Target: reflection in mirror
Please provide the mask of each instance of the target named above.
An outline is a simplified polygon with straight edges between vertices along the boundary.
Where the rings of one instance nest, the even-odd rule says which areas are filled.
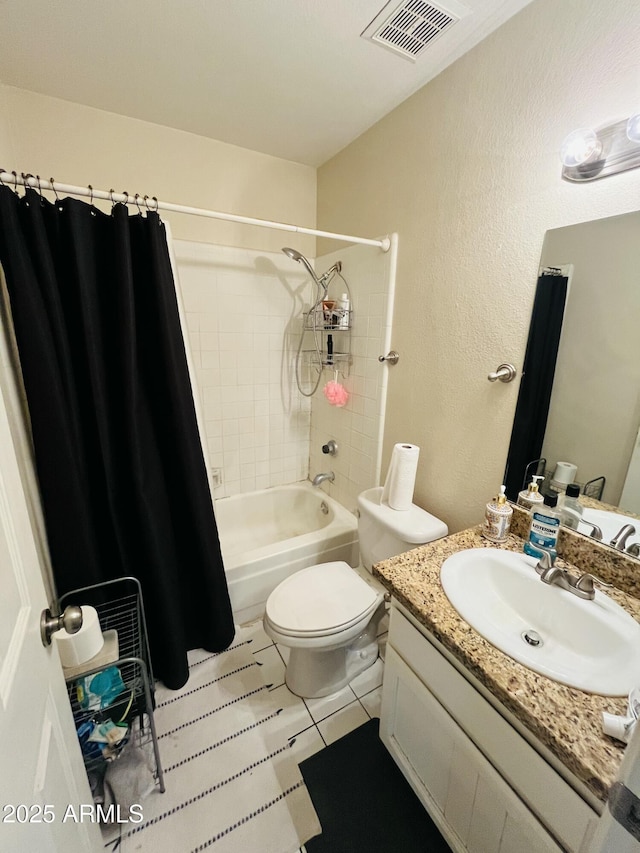
[[[540,271],[553,268],[568,278],[568,289],[547,420],[538,425],[544,436],[538,456],[545,460],[540,466],[546,476],[543,488],[554,488],[562,492],[567,473],[557,463],[567,463],[573,480],[581,485],[581,493],[589,481],[596,480],[601,501],[580,500],[587,505],[583,517],[597,525],[594,514],[598,512],[603,542],[609,543],[626,523],[634,524],[638,532],[623,536],[622,551],[640,542],[640,211],[549,231],[544,241]],[[592,528],[582,522],[577,529],[587,535]]]

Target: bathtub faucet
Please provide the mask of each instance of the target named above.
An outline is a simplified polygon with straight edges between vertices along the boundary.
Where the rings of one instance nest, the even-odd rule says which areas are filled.
[[[312,481],[312,486],[316,487],[320,486],[323,482],[327,480],[333,482],[335,478],[335,475],[333,471],[329,471],[331,472],[317,474]]]

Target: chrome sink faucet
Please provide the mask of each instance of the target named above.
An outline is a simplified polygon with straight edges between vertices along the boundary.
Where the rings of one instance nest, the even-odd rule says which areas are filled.
[[[558,586],[585,600],[593,600],[595,596],[594,580],[605,587],[613,586],[590,573],[585,573],[577,578],[565,570],[553,565],[555,559],[548,551],[543,551],[536,568],[541,580],[546,584]]]
[[[631,524],[625,524],[613,538],[609,543],[618,550],[624,551],[626,544],[628,538],[636,533],[636,528]]]
[[[597,525],[592,522],[580,519],[580,523],[587,525],[591,528],[590,537],[598,540],[602,540],[603,536],[601,528]]]
[[[320,486],[324,481],[328,481],[333,482],[335,478],[335,473],[332,471],[325,473],[320,473],[315,476],[312,481],[312,486],[316,487]]]

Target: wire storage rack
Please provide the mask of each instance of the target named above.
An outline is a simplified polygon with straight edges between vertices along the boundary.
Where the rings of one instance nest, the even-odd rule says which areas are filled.
[[[105,643],[108,637],[114,650],[110,660],[91,659],[82,669],[65,670],[68,694],[89,780],[92,786],[103,777],[109,760],[114,759],[129,741],[142,749],[152,761],[153,778],[162,793],[165,789],[154,719],[154,683],[140,582],[136,578],[126,577],[70,591],[59,599],[60,613],[68,605],[90,605],[96,609]],[[126,737],[103,750],[102,746],[87,739],[93,728],[108,721],[128,728]],[[100,697],[93,693],[94,677],[102,673],[107,674],[108,691]]]
[[[337,307],[327,308],[327,303],[334,307],[338,300],[326,300],[316,304],[312,310],[303,313],[303,333],[313,333],[314,349],[307,348],[303,350],[308,365],[319,371],[326,367],[337,369],[348,374],[352,361],[351,346],[352,312],[351,308],[341,308]]]

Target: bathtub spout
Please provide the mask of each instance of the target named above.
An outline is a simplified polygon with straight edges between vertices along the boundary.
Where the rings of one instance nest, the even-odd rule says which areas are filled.
[[[323,482],[327,480],[333,482],[335,478],[335,475],[333,471],[329,471],[331,472],[317,474],[312,481],[312,486],[316,487],[320,486]]]

